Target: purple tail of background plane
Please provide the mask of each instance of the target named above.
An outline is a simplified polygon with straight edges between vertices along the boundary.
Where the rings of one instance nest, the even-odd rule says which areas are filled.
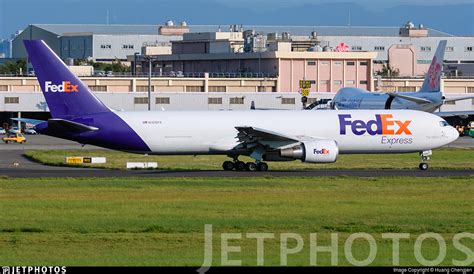
[[[80,79],[71,72],[60,58],[41,40],[24,40],[24,44],[29,56],[29,61],[32,63],[40,85],[50,110],[53,118],[60,118],[69,119],[75,117],[91,114],[110,112],[109,108],[104,105],[89,89]]]

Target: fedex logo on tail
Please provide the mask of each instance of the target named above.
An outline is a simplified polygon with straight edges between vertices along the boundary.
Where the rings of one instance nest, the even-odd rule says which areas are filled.
[[[412,120],[407,120],[403,121],[394,119],[392,114],[375,114],[375,120],[364,121],[362,120],[352,120],[351,114],[339,114],[340,132],[341,135],[346,135],[348,126],[354,135],[361,135],[368,134],[373,136],[376,135],[412,135],[409,126]]]
[[[45,84],[45,92],[78,92],[78,85],[74,85],[69,81],[63,81],[62,84],[58,85],[52,84],[52,82],[50,81],[46,81]]]

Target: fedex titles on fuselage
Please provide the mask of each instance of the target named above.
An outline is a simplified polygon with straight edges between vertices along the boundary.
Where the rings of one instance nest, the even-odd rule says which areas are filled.
[[[340,132],[341,135],[347,135],[348,129],[355,135],[360,136],[366,134],[373,136],[377,135],[381,135],[381,143],[389,145],[399,144],[404,145],[413,143],[413,138],[409,137],[401,137],[401,135],[411,136],[412,134],[409,127],[411,120],[407,120],[403,121],[394,119],[392,114],[375,114],[375,120],[370,120],[366,122],[362,120],[352,120],[351,114],[339,114]]]
[[[45,92],[78,92],[78,85],[74,85],[69,81],[63,81],[62,84],[56,85],[51,83],[53,82],[50,81],[46,81],[45,84]]]

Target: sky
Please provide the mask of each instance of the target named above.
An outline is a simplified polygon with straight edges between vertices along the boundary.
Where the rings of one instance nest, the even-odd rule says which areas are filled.
[[[400,5],[414,4],[415,5],[436,5],[457,4],[461,4],[472,3],[472,0],[400,0],[396,1],[392,0],[359,0],[357,1],[339,1],[342,2],[348,2],[357,3],[366,8],[374,10],[379,10]],[[251,6],[256,4],[256,6],[272,4],[274,6],[278,8],[292,6],[296,5],[311,4],[334,3],[334,0],[295,0],[291,1],[283,0],[239,0],[238,3],[232,1],[222,0],[216,0],[216,2],[226,3],[227,5],[232,6],[241,5],[241,3]]]
[[[402,0],[398,1],[388,0],[343,0],[339,2],[327,0],[241,0],[237,1],[219,0],[102,0],[0,0],[0,37],[6,38],[17,30],[24,29],[28,24],[37,23],[47,23],[102,24],[107,22],[107,17],[110,24],[161,24],[170,19],[177,21],[185,20],[190,24],[210,24],[217,25],[238,24],[249,25],[253,24],[264,25],[348,25],[350,13],[350,25],[369,26],[400,26],[407,21],[412,21],[416,24],[421,23],[428,27],[457,35],[474,36],[474,0]]]

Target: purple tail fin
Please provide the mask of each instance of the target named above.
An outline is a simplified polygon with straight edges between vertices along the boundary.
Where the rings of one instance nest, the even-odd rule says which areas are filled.
[[[110,109],[103,104],[89,89],[83,82],[70,71],[64,63],[48,46],[43,40],[24,40],[24,44],[41,88],[53,118],[69,118],[98,113],[110,112]]]

